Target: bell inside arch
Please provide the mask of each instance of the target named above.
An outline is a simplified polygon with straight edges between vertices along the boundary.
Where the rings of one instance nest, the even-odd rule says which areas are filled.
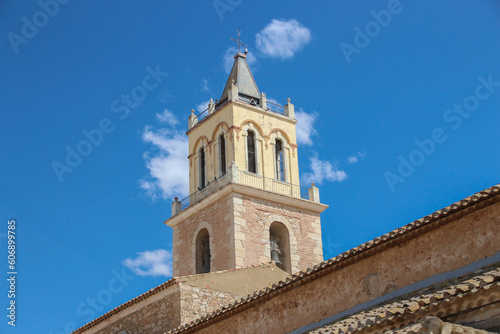
[[[271,261],[275,262],[276,264],[281,265],[282,263],[279,258],[279,255],[277,251],[273,250],[271,252]]]

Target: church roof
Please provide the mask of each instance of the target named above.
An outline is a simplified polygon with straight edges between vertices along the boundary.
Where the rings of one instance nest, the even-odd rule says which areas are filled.
[[[256,99],[260,99],[260,92],[257,86],[246,60],[246,54],[239,53],[234,56],[235,60],[220,100],[222,102],[228,99],[228,92],[231,88],[232,81],[234,81],[238,87],[238,91],[240,95],[244,95]]]
[[[107,320],[132,306],[173,286],[182,283],[192,283],[191,280],[198,280],[202,277],[212,276],[217,275],[239,271],[242,272],[256,270],[260,268],[269,268],[276,267],[275,264],[269,263],[265,263],[263,264],[255,265],[218,271],[208,272],[210,273],[180,276],[174,277],[167,281],[130,300],[125,303],[118,306],[99,317],[95,319],[74,331],[71,333],[74,334],[83,333],[89,329],[96,326],[101,323],[105,322]]]
[[[483,330],[477,329],[469,326],[461,325],[443,321],[437,317],[433,316],[427,316],[421,320],[417,323],[409,325],[405,327],[391,330],[383,333],[386,334],[410,334],[431,333],[435,334],[454,333],[481,334],[490,333]]]
[[[272,298],[327,274],[343,263],[347,265],[360,256],[383,251],[399,240],[406,240],[418,234],[427,232],[430,228],[436,228],[454,219],[445,219],[451,216],[457,218],[490,205],[498,201],[500,193],[500,183],[431,214],[356,247],[304,271],[299,272],[286,280],[276,283],[271,287],[256,292],[214,312],[178,327],[168,332],[169,334],[186,333],[191,333],[201,328],[226,318],[234,314],[249,308],[254,304]]]
[[[406,319],[410,319],[421,318],[436,311],[436,307],[443,311],[447,308],[447,305],[451,305],[455,313],[459,311],[460,306],[456,304],[467,304],[467,308],[472,308],[471,301],[466,298],[484,291],[491,295],[493,288],[500,289],[500,264],[498,264],[486,268],[463,277],[436,284],[430,287],[410,293],[401,297],[395,298],[384,303],[340,319],[332,323],[308,332],[310,334],[347,334],[359,332],[363,330],[369,330],[378,332],[374,327],[379,326],[390,325],[395,323],[399,324]]]

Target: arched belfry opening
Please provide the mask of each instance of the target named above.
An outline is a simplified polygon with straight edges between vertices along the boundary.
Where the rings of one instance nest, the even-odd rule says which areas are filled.
[[[198,232],[196,239],[196,274],[206,273],[210,272],[211,261],[210,244],[209,232],[205,227]]]
[[[289,233],[287,228],[284,224],[277,222],[273,222],[270,227],[269,231],[270,249],[270,254],[271,260],[275,262],[278,267],[285,271],[291,273],[291,265],[290,248]]]

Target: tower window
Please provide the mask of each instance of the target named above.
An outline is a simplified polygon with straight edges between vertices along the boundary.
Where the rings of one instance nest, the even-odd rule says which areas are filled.
[[[210,272],[211,261],[210,244],[210,240],[208,230],[204,228],[198,234],[196,238],[196,274],[206,273]]]
[[[204,188],[206,183],[206,172],[205,153],[203,146],[199,151],[199,188],[200,190]]]
[[[247,150],[248,170],[249,172],[256,173],[256,163],[255,142],[255,135],[253,131],[248,131],[247,140]]]
[[[284,171],[283,150],[283,146],[281,140],[276,140],[275,149],[275,154],[276,174],[276,178],[279,180],[284,181]]]
[[[226,147],[225,142],[224,133],[222,133],[219,138],[220,159],[219,165],[220,167],[220,176],[225,175],[226,171]]]

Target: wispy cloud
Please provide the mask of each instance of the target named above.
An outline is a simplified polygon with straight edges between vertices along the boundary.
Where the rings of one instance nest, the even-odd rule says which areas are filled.
[[[318,134],[314,127],[314,123],[317,118],[317,113],[313,112],[314,113],[308,113],[301,109],[295,112],[295,117],[297,120],[296,129],[297,143],[305,145],[312,145],[313,143],[311,136]]]
[[[168,116],[161,114],[169,119],[167,122],[171,128],[161,128],[156,130],[151,126],[146,126],[143,132],[142,138],[144,142],[152,145],[151,150],[144,153],[144,157],[149,174],[146,178],[140,180],[140,187],[145,191],[147,196],[151,197],[154,201],[158,198],[172,198],[175,196],[187,196],[189,187],[188,162],[188,139],[186,135],[172,126],[178,122],[175,117],[171,112]]]
[[[208,81],[207,79],[203,79],[202,82],[202,91],[209,92],[207,93],[212,93],[208,85]]]
[[[280,104],[279,101],[273,98],[269,97],[265,98],[268,99],[266,100],[276,104]]]
[[[365,152],[356,152],[356,153],[348,157],[347,160],[349,164],[354,164],[358,162],[367,156]]]
[[[310,168],[311,172],[302,174],[302,180],[303,184],[309,184],[313,182],[320,185],[325,181],[337,182],[341,182],[347,178],[346,172],[342,170],[339,170],[336,164],[326,160],[319,160],[317,153],[310,157]]]
[[[265,28],[256,35],[256,44],[261,53],[267,56],[274,58],[286,59],[294,57],[295,53],[300,50],[311,41],[311,34],[310,30],[294,19],[288,21],[273,19]]]
[[[168,276],[166,277],[172,276],[172,252],[162,249],[158,249],[151,251],[139,252],[135,258],[128,258],[123,260],[123,264],[131,270],[138,276]]]
[[[177,125],[178,121],[174,115],[173,114],[173,113],[166,109],[163,109],[165,110],[161,113],[157,113],[156,116],[159,122],[167,123],[168,125],[173,126]]]
[[[234,56],[238,51],[239,50],[235,47],[229,47],[225,52],[223,56],[223,66],[226,73],[230,73],[232,67],[234,62]],[[247,57],[247,62],[250,66],[254,65],[257,61],[257,59],[253,53],[252,52],[248,52]]]
[[[196,106],[196,110],[199,112],[202,112],[208,108],[208,105],[210,101],[208,100],[202,102]]]

